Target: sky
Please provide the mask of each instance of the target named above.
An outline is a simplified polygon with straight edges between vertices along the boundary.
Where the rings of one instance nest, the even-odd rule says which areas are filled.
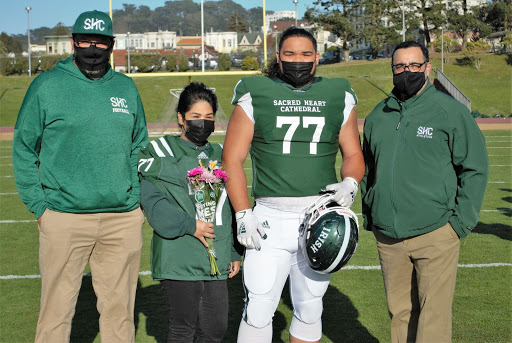
[[[28,25],[26,7],[31,7],[30,14],[30,28],[38,28],[44,26],[52,28],[59,22],[63,22],[65,26],[72,26],[80,13],[94,9],[108,12],[109,8],[109,0],[8,0],[2,0],[0,3],[0,32],[5,32],[8,34],[26,34]],[[133,4],[137,6],[144,5],[153,9],[164,5],[165,0],[112,0],[112,9],[123,9],[122,3]],[[266,11],[295,10],[295,6],[292,0],[265,0]],[[303,16],[308,7],[312,7],[313,0],[298,0],[297,10],[299,19]],[[262,7],[263,0],[233,0],[247,9],[257,7]],[[198,4],[201,0],[193,0]]]

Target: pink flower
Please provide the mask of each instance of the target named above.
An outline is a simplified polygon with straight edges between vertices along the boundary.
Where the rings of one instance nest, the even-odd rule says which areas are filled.
[[[190,179],[190,177],[194,177],[198,175],[202,175],[203,173],[203,169],[201,167],[197,167],[188,171],[187,175]]]
[[[203,181],[210,184],[213,183],[218,183],[221,181],[210,171],[204,171],[201,177],[202,181]]]
[[[228,177],[227,178],[227,173],[221,169],[215,169],[214,171],[214,175],[218,178],[225,182],[226,182]]]

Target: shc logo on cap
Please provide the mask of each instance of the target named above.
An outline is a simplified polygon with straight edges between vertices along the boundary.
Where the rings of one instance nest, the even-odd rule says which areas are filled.
[[[72,33],[75,34],[97,34],[106,36],[110,37],[114,37],[112,29],[112,22],[110,17],[106,13],[95,10],[85,12],[79,15],[75,22]]]
[[[104,31],[105,29],[105,23],[104,21],[100,19],[90,18],[86,18],[84,21],[84,29],[87,30],[97,30]]]

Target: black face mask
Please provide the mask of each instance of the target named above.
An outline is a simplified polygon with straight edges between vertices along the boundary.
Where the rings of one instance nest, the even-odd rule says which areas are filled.
[[[282,80],[296,88],[303,86],[310,82],[314,76],[313,66],[314,68],[314,62],[292,62],[280,61],[280,66],[279,75]]]
[[[102,50],[97,48],[94,44],[87,48],[80,48],[75,45],[74,50],[74,59],[76,64],[80,70],[86,77],[91,78],[99,78],[106,74],[110,67],[109,64],[109,60],[112,47],[106,50]]]
[[[401,73],[393,75],[393,83],[395,88],[402,100],[406,100],[410,98],[418,92],[422,88],[426,81],[425,74],[424,72],[411,72],[406,70]]]
[[[186,120],[186,129],[185,136],[193,143],[197,145],[204,145],[212,132],[214,132],[215,126],[215,122],[212,120],[208,120],[200,119],[198,120]]]

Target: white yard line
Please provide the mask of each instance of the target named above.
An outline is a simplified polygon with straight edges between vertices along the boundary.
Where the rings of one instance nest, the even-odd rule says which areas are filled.
[[[470,264],[458,264],[458,268],[484,268],[507,267],[512,267],[512,263],[503,263],[497,262],[499,263]],[[41,275],[35,274],[30,275],[8,275],[0,276],[0,280],[5,280],[28,279],[39,279]],[[380,265],[367,266],[349,265],[342,268],[341,271],[358,270],[380,270]],[[139,275],[143,276],[147,275],[151,275],[151,271],[140,271]],[[83,276],[85,277],[89,277],[92,275],[89,273],[84,273]]]
[[[36,220],[0,220],[0,224],[4,224],[23,223],[36,222]],[[512,209],[504,208],[500,209],[492,210],[482,210],[479,212],[484,212],[488,213],[497,212],[512,211]],[[356,215],[361,217],[362,215],[362,213],[355,213]],[[250,186],[247,187],[250,188]]]

